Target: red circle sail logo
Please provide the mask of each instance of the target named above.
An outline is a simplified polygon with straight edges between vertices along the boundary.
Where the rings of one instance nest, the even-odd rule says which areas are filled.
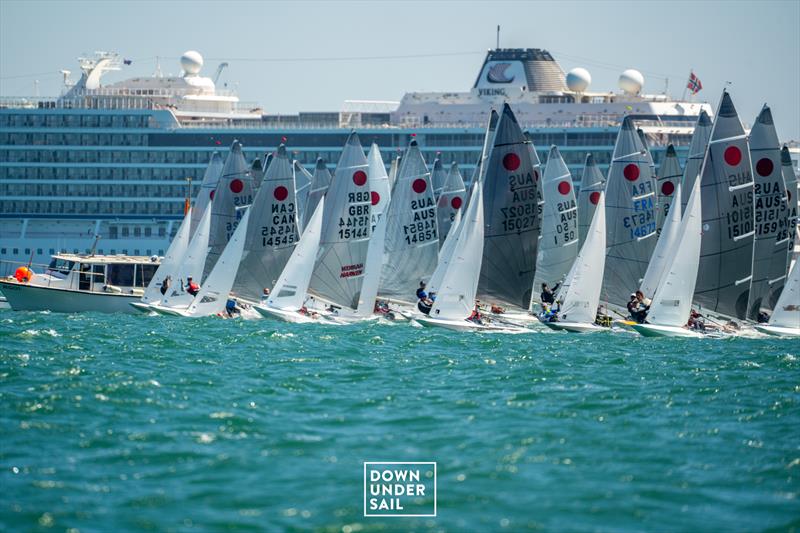
[[[371,194],[371,203],[373,206],[377,205],[380,201],[380,195],[377,191],[372,191]]]
[[[661,191],[664,196],[668,196],[672,195],[675,189],[674,185],[671,181],[667,181],[662,184]]]
[[[367,180],[367,176],[365,172],[361,170],[359,170],[353,173],[352,179],[356,186],[362,186],[366,184]]]
[[[237,179],[232,180],[230,183],[230,189],[233,193],[237,194],[242,192],[244,185],[243,181],[237,178]]]
[[[462,198],[458,196],[456,196],[452,198],[451,202],[451,206],[452,208],[457,210],[458,208],[459,210],[462,205]]]
[[[724,159],[726,163],[730,166],[735,166],[740,163],[742,158],[742,154],[739,148],[735,146],[730,146],[724,150]]]
[[[571,190],[571,185],[566,181],[561,181],[558,185],[558,190],[561,195],[568,195]]]
[[[412,189],[418,194],[422,194],[426,190],[427,186],[427,184],[425,180],[421,178],[415,179],[412,185]]]
[[[632,164],[632,163],[625,166],[623,172],[625,178],[629,181],[633,181],[637,180],[640,174],[639,168],[636,164]]]
[[[274,198],[279,201],[284,201],[288,196],[288,189],[283,186],[279,186],[274,189],[273,195],[274,193]]]
[[[774,166],[772,161],[768,158],[762,158],[757,162],[756,166],[756,170],[759,175],[763,177],[769,176],[773,172]]]
[[[502,162],[505,169],[509,171],[514,171],[518,169],[521,163],[520,157],[512,152],[505,155]]]
[[[590,202],[594,205],[597,205],[599,201],[600,197],[600,192],[592,192],[589,197]]]

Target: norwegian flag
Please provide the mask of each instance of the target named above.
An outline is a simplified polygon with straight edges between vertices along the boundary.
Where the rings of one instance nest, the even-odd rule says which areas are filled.
[[[699,78],[692,72],[690,72],[690,76],[687,85],[687,89],[690,90],[693,95],[698,93],[702,88],[702,84]]]

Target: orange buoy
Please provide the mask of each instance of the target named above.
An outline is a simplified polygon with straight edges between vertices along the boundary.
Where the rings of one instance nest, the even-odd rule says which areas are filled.
[[[26,266],[21,266],[16,269],[14,276],[18,282],[22,283],[26,283],[33,279],[34,273],[31,269]]]

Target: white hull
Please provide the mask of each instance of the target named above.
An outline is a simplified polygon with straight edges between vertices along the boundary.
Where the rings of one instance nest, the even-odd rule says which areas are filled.
[[[544,325],[551,329],[559,331],[566,331],[576,333],[595,332],[605,330],[609,328],[604,328],[595,324],[571,322],[543,322]]]
[[[188,317],[187,308],[168,307],[152,304],[149,306],[149,310],[165,316],[181,316]]]
[[[505,327],[488,324],[480,324],[466,320],[451,320],[427,317],[414,317],[414,320],[427,327],[439,327],[455,331],[460,331],[487,332],[513,334],[532,333],[535,331],[526,328],[509,326]]]
[[[0,288],[12,309],[20,311],[25,311],[80,312],[127,313],[131,314],[137,312],[129,304],[140,299],[141,295],[130,295],[115,293],[95,292],[49,287],[42,287],[34,285],[0,281]]]
[[[629,326],[643,336],[650,337],[691,337],[696,338],[703,337],[703,333],[683,327],[675,326],[664,326],[652,324],[636,324]]]
[[[759,332],[774,336],[789,337],[800,337],[800,328],[790,328],[779,326],[773,326],[766,324],[759,324],[752,326]]]
[[[267,306],[257,305],[253,307],[262,317],[276,319],[291,323],[296,323],[329,322],[321,317],[316,318],[291,310],[286,310]]]

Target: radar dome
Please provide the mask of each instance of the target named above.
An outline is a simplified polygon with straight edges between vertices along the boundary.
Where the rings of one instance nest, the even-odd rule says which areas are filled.
[[[204,62],[202,55],[198,51],[191,50],[184,53],[180,59],[182,68],[187,75],[197,75],[203,66]]]
[[[569,89],[574,92],[581,93],[585,92],[591,82],[591,75],[586,69],[578,67],[571,70],[567,73],[566,82]]]
[[[621,74],[618,82],[619,86],[625,93],[634,95],[639,93],[643,87],[644,81],[643,75],[638,71],[634,69],[628,69]]]

